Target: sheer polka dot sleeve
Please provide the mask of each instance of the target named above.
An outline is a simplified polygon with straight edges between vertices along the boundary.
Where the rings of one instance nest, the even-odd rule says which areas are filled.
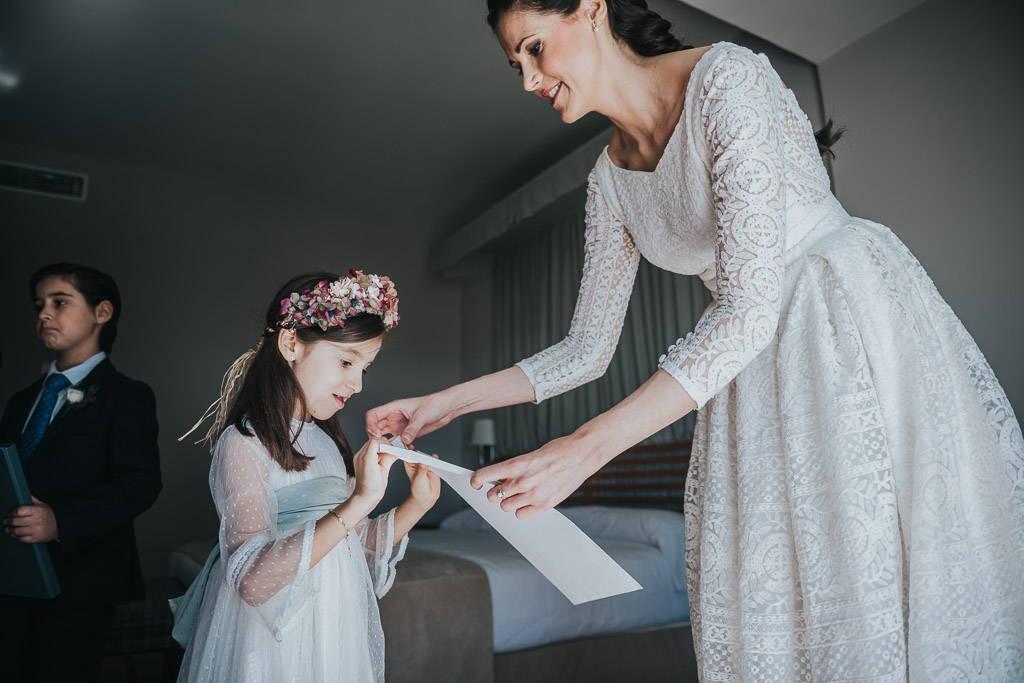
[[[295,593],[308,572],[314,532],[315,519],[280,532],[277,527],[277,498],[269,482],[269,468],[277,466],[255,438],[246,437],[231,426],[221,438],[216,449],[211,475],[211,488],[221,520],[219,540],[227,584],[238,593],[246,603],[258,609],[272,631],[279,632],[287,619]]]
[[[396,541],[394,527],[395,508],[373,519],[366,518],[359,522],[352,531],[358,537],[368,565],[375,595],[380,599],[391,589],[396,576],[396,564],[404,558],[409,539],[408,534]],[[354,491],[356,482],[354,478],[349,478],[349,495]]]

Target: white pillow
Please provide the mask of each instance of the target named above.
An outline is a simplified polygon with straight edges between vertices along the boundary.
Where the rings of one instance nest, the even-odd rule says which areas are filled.
[[[474,532],[494,531],[493,527],[487,522],[471,507],[468,507],[450,515],[441,522],[439,526],[442,530],[449,531]]]
[[[657,547],[671,559],[673,566],[673,581],[675,589],[682,590],[685,586],[685,564],[684,553],[685,523],[683,513],[666,510],[597,506],[578,506],[559,509],[560,511],[590,537],[639,541]]]

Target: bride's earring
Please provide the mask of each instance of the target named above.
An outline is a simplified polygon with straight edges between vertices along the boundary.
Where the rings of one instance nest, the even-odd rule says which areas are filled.
[[[595,33],[599,31],[599,27],[597,26],[596,21],[592,21],[592,26]]]

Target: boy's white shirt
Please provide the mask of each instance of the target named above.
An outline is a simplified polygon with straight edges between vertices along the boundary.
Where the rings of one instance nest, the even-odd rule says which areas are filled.
[[[104,351],[100,351],[80,364],[61,372],[57,368],[55,360],[51,362],[46,378],[55,373],[63,374],[70,382],[69,386],[62,390],[59,394],[53,410],[49,418],[48,423],[57,415],[65,403],[68,390],[83,381],[107,356]],[[40,389],[23,426],[23,431],[27,426],[42,395],[43,389]],[[45,389],[45,377],[43,386]]]

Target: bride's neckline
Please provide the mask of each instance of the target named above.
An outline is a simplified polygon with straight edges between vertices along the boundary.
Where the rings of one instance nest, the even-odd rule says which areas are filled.
[[[626,168],[615,163],[608,151],[608,145],[603,149],[602,154],[612,168],[625,174],[651,175],[657,173],[667,152],[672,146],[679,134],[679,130],[683,127],[687,109],[692,99],[695,81],[700,79],[693,78],[703,61],[724,42],[718,42],[712,44],[697,60],[691,69],[684,92],[683,102],[677,119],[669,138],[664,147],[660,157],[651,171]]]

